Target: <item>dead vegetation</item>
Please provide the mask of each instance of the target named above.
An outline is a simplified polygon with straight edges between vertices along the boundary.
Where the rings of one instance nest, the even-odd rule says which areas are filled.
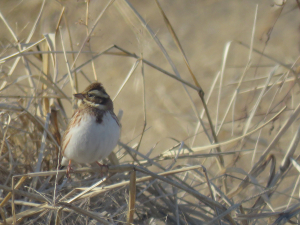
[[[299,60],[291,56],[293,63],[281,62],[277,56],[265,52],[280,17],[289,13],[299,14],[299,1],[268,6],[274,11],[265,12],[269,19],[265,29],[266,36],[259,48],[255,45],[259,6],[253,7],[250,42],[228,40],[223,53],[220,67],[209,85],[193,68],[192,63],[160,1],[152,1],[155,11],[164,25],[179,59],[175,60],[165,42],[152,28],[139,11],[140,5],[136,6],[125,0],[112,0],[105,2],[48,2],[44,1],[19,2],[9,8],[13,12],[40,8],[27,19],[32,22],[25,25],[20,14],[11,19],[11,14],[1,11],[2,35],[0,103],[0,206],[1,224],[244,224],[299,224],[299,155],[298,144],[300,136],[299,121]],[[57,170],[61,138],[76,103],[71,96],[93,80],[97,80],[115,85],[107,88],[113,97],[123,125],[122,136],[117,148],[110,156],[108,173],[93,166],[77,165],[71,179],[59,179],[66,172]],[[121,32],[113,35],[124,36],[125,41],[106,46],[103,28],[115,25]],[[138,52],[126,48],[126,31],[132,29],[136,38],[131,42],[138,42]],[[77,20],[80,30],[76,30],[70,21],[76,12],[74,4],[84,13],[81,20]],[[11,22],[18,18],[23,26],[18,32]],[[41,37],[41,24],[53,28]],[[238,66],[228,65],[232,58],[240,58]],[[112,17],[126,25],[116,25],[108,21]],[[245,53],[231,56],[232,48]],[[150,54],[148,50],[154,46],[159,50]],[[164,59],[162,64],[158,55]],[[180,65],[174,61],[181,61]]]

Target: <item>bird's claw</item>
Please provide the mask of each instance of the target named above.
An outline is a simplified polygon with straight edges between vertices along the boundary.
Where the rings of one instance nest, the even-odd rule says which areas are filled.
[[[70,178],[71,177],[70,173],[73,172],[73,167],[72,169],[71,165],[68,165],[66,173],[67,178]]]
[[[108,173],[109,166],[104,164],[102,164],[98,162],[95,162],[100,166],[101,170],[101,177],[103,177],[104,173],[102,168],[106,168],[105,174],[106,173]]]

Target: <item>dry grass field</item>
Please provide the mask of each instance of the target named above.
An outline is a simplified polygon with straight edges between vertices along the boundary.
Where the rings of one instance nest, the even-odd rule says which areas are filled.
[[[300,121],[300,79],[299,41],[300,1],[260,0],[202,0],[102,0],[0,0],[0,224],[84,224],[88,225],[105,224],[254,224],[300,224],[299,159]],[[118,146],[104,163],[109,165],[108,171],[100,171],[99,166],[74,164],[70,180],[65,177],[66,170],[58,170],[61,139],[72,113],[78,106],[73,94],[82,91],[90,83],[97,80],[102,83],[114,102],[115,112],[121,120],[122,132]]]

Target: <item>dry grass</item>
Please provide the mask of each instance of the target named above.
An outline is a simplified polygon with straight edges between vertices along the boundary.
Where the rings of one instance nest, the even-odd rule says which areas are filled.
[[[273,40],[286,33],[286,28],[299,26],[289,21],[289,17],[299,16],[299,1],[269,6],[258,0],[258,5],[245,1],[226,3],[214,2],[188,3],[174,13],[172,6],[158,0],[143,3],[125,0],[95,1],[25,1],[4,1],[0,4],[1,36],[0,133],[0,224],[244,224],[270,224],[299,223],[300,204],[298,191],[300,167],[298,163],[300,134],[299,121],[300,106],[298,73],[299,69],[298,55],[293,52],[284,55]],[[109,171],[102,171],[93,165],[77,165],[70,179],[59,179],[67,172],[57,170],[61,138],[73,109],[77,107],[72,94],[82,90],[90,82],[96,80],[102,82],[114,100],[115,109],[122,121],[122,135],[117,148],[109,157]],[[249,7],[244,23],[250,29],[243,31],[248,42],[229,39],[224,35],[226,42],[223,54],[219,51],[211,53],[211,58],[219,58],[218,64],[213,60],[206,61],[206,65],[213,65],[214,70],[208,76],[194,71],[204,54],[197,52],[198,40],[190,50],[188,38],[183,38],[175,31],[190,28],[189,37],[197,34],[198,27],[184,22],[184,27],[174,22],[189,16],[193,6],[219,9],[236,4],[236,10]],[[279,43],[293,49],[297,44],[291,39]],[[213,13],[202,11],[207,17],[213,23]],[[152,17],[144,18],[146,8],[152,12]],[[212,35],[210,45],[218,45]],[[174,5],[182,5],[177,0]]]

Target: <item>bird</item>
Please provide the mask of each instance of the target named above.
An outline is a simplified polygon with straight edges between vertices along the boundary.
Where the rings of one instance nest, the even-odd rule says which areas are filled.
[[[96,162],[100,166],[105,166],[99,163],[99,161],[107,157],[113,150],[116,146],[120,136],[120,123],[113,110],[113,103],[110,97],[105,90],[102,84],[98,82],[93,82],[83,92],[74,94],[74,97],[80,100],[81,104],[73,114],[63,137],[61,149],[62,155],[60,164],[61,168],[67,166],[67,177],[70,178],[70,171],[72,170],[71,163],[73,161],[81,164],[92,163]]]

